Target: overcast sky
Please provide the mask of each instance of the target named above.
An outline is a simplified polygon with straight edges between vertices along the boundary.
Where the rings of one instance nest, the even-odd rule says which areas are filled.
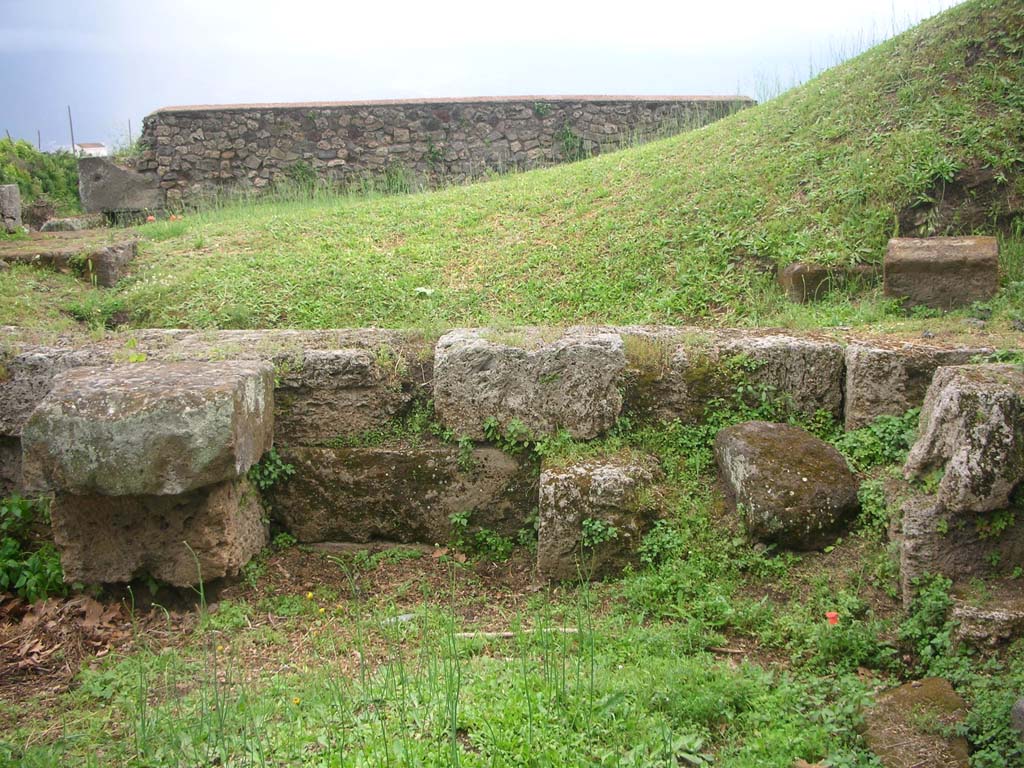
[[[164,4],[127,0],[0,0],[0,129],[35,143],[38,128],[44,149],[69,144],[66,108],[71,105],[77,141],[124,141],[129,119],[136,135],[143,116],[162,106],[187,104],[537,94],[732,94],[738,91],[756,98],[807,78],[810,69],[819,69],[951,6],[955,0],[700,0],[618,0],[614,3],[549,0],[453,1],[176,0]]]

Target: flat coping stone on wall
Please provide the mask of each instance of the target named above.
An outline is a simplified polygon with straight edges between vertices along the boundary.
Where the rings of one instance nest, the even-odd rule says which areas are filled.
[[[73,369],[57,376],[48,395],[34,411],[22,433],[23,475],[27,488],[81,495],[175,495],[243,475],[271,447],[273,432],[273,369],[267,362],[225,361],[221,362],[143,363]]]
[[[538,329],[507,333],[485,329],[451,331],[440,338],[435,348],[434,397],[436,412],[441,421],[457,435],[485,439],[485,424],[491,419],[499,430],[508,430],[515,422],[534,436],[551,435],[563,429],[577,439],[591,439],[611,428],[619,416],[623,401],[618,385],[626,364],[623,341],[619,333],[576,331],[547,341]]]
[[[992,298],[999,289],[999,250],[997,238],[986,236],[969,237],[897,238],[890,239],[884,262],[884,294],[889,297],[902,298],[908,307],[922,305],[943,310],[949,310]]]

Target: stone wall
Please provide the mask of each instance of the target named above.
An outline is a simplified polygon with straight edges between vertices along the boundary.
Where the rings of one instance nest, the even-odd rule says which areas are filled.
[[[853,428],[921,404],[938,367],[977,360],[994,351],[979,345],[888,341],[838,334],[632,326],[453,330],[434,338],[418,332],[373,329],[230,331],[142,330],[111,334],[100,340],[50,339],[40,344],[29,331],[0,327],[0,494],[31,485],[41,465],[32,442],[44,417],[64,401],[54,395],[82,376],[95,380],[97,398],[111,381],[124,382],[147,373],[154,393],[178,370],[214,371],[256,360],[273,380],[272,438],[282,459],[296,468],[293,476],[273,488],[270,499],[274,521],[306,544],[328,541],[444,543],[452,537],[452,516],[512,538],[540,513],[539,568],[552,579],[574,574],[580,565],[565,553],[579,549],[583,517],[599,518],[638,541],[655,516],[657,493],[648,488],[659,480],[642,457],[614,456],[573,469],[544,465],[535,453],[505,454],[495,443],[496,435],[551,435],[563,429],[585,441],[603,435],[622,417],[699,423],[714,403],[746,391],[756,399],[763,387],[796,411],[811,415],[826,412]],[[177,500],[202,508],[215,523],[231,522],[245,495],[233,476],[203,487],[207,496]],[[147,489],[121,498],[126,509],[177,519],[180,509]],[[595,573],[630,560],[622,538],[592,554],[586,566]],[[64,495],[89,512],[100,510],[75,486]],[[160,412],[165,394],[148,402],[155,426],[170,422]],[[203,572],[233,572],[242,560],[210,562]],[[566,499],[585,501],[586,513],[565,517]],[[228,505],[202,506],[215,491]],[[139,565],[132,559],[117,576],[127,578]],[[174,564],[175,577],[184,583],[191,576]]]
[[[135,169],[156,182],[171,206],[199,195],[227,188],[262,190],[284,173],[303,181],[315,178],[347,184],[382,178],[391,185],[454,183],[496,172],[529,169],[599,154],[636,142],[704,125],[755,103],[747,97],[693,96],[645,97],[617,96],[530,96],[502,98],[171,107],[159,110],[145,118],[142,139],[145,150]]]

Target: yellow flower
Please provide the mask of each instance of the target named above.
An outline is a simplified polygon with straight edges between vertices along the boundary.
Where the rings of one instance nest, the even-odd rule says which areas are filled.
[[[301,703],[301,698],[299,697],[295,697],[292,699],[292,703],[297,706]]]
[[[307,592],[306,594],[306,598],[307,600],[311,600],[314,598],[314,594],[311,592]]]
[[[326,613],[325,612],[325,608],[324,607],[320,607],[319,609],[319,613],[322,614]]]

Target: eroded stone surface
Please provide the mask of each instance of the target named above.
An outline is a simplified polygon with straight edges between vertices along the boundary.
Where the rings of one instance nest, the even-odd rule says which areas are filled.
[[[789,548],[805,550],[819,548],[833,541],[837,533],[858,511],[858,484],[842,455],[833,447],[803,430],[789,425],[752,421],[726,428],[719,432],[714,443],[715,456],[731,502],[744,521],[748,533],[756,539]]]
[[[654,337],[641,341],[646,346],[667,347],[663,362],[647,366],[646,379],[638,385],[639,398],[652,414],[664,420],[679,419],[685,423],[697,423],[702,420],[709,405],[716,399],[733,402],[740,384],[751,385],[755,393],[762,391],[793,412],[811,415],[822,409],[838,418],[842,411],[844,356],[842,345],[831,340],[776,334],[733,332],[694,335],[677,341]]]
[[[976,605],[969,601],[961,600],[955,601],[951,617],[956,626],[955,636],[957,641],[972,645],[993,648],[1010,642],[1024,635],[1024,599],[1015,595],[996,600],[986,600],[984,605]]]
[[[903,298],[907,306],[921,305],[946,310],[965,306],[992,298],[998,290],[999,275],[998,258],[998,240],[994,237],[969,237],[897,238],[890,239],[884,263],[884,294],[890,297]]]
[[[855,342],[846,347],[845,426],[848,431],[866,426],[882,415],[900,416],[911,408],[920,407],[937,367],[967,364],[976,356],[992,354],[993,349],[985,347],[948,348],[924,344],[871,342]]]
[[[99,213],[131,210],[140,211],[161,209],[164,205],[163,196],[159,187],[152,179],[129,169],[122,168],[109,158],[83,157],[78,160],[80,200],[85,211],[89,213]]]
[[[386,368],[380,363],[381,355],[364,349],[340,349],[326,350],[310,349],[293,356],[287,354],[277,357],[278,384],[275,396],[275,413],[277,436],[281,442],[300,444],[318,443],[341,436],[352,436],[383,427],[411,404],[414,392],[406,376],[393,366]]]
[[[54,538],[59,548],[66,581],[90,584],[127,582],[147,575],[176,586],[191,586],[203,581],[234,575],[266,544],[267,537],[259,495],[246,478],[241,478],[175,496],[109,496],[56,494],[51,510]]]
[[[17,184],[5,184],[0,186],[0,229],[11,235],[22,228],[22,216],[20,192]]]
[[[624,456],[607,459],[594,459],[562,466],[544,468],[541,474],[537,560],[538,572],[542,577],[553,580],[569,580],[617,575],[627,563],[636,562],[637,550],[643,537],[659,513],[659,508],[651,487],[662,475],[651,457]],[[596,541],[588,541],[585,529],[586,521],[596,521]]]
[[[900,573],[904,602],[909,604],[915,593],[914,581],[925,574],[943,575],[954,580],[990,576],[1018,565],[1024,566],[1024,518],[1019,514],[1007,516],[998,512],[981,516],[947,512],[934,496],[924,494],[909,498],[902,506],[901,539],[900,543],[901,561]]]
[[[943,472],[938,488],[938,500],[948,512],[983,512],[1007,508],[1011,494],[1024,478],[1024,367],[1003,364],[942,367],[937,370],[922,408],[920,434],[906,461],[904,473],[908,479],[923,478],[933,472]]]
[[[489,418],[495,418],[503,429],[516,420],[536,436],[554,434],[561,429],[567,430],[574,438],[585,439],[596,437],[614,425],[622,406],[622,397],[617,386],[626,362],[621,336],[611,333],[588,333],[570,334],[532,350],[489,339],[494,336],[485,330],[461,330],[448,333],[438,341],[435,354],[434,387],[435,410],[442,422],[457,434],[479,439],[485,438],[483,424]]]
[[[62,372],[79,367],[109,363],[113,357],[108,353],[88,348],[70,350],[44,347],[33,347],[22,351],[6,355],[0,347],[0,434],[11,436],[20,436],[24,425],[34,410],[50,391],[54,377]]]
[[[873,708],[867,709],[865,739],[868,746],[878,757],[885,768],[969,768],[968,743],[962,736],[945,736],[939,733],[940,727],[950,731],[967,715],[967,705],[947,680],[940,678],[927,678],[909,682],[881,694]]]
[[[344,541],[365,542],[376,540],[445,544],[451,539],[450,515],[468,513],[471,528],[483,527],[511,537],[521,529],[536,505],[536,482],[533,466],[527,461],[514,458],[494,448],[476,447],[468,456],[452,445],[429,444],[416,447],[403,446],[356,448],[294,447],[281,449],[282,457],[296,468],[293,476],[273,488],[272,504],[275,515],[300,542]]]
[[[145,363],[73,369],[57,376],[50,392],[34,411],[22,433],[24,480],[28,488],[80,495],[96,494],[113,496],[178,494],[240,476],[271,447],[273,432],[273,370],[268,363],[238,361],[210,363]]]
[[[18,437],[0,435],[0,497],[22,489],[21,454],[21,443]]]

